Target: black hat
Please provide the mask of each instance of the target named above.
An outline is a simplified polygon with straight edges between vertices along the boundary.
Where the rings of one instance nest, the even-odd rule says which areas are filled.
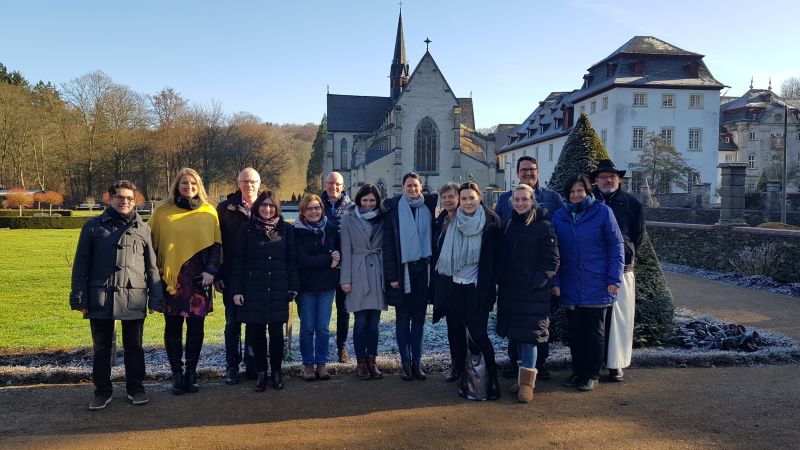
[[[617,173],[620,178],[624,177],[626,170],[617,169],[612,161],[608,159],[604,159],[599,162],[597,169],[589,173],[593,181],[600,172],[612,172]]]

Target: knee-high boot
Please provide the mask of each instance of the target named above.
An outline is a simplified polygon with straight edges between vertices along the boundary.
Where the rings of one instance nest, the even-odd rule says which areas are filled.
[[[172,393],[175,395],[181,395],[185,392],[184,388],[183,371],[183,363],[182,359],[183,353],[183,349],[182,340],[180,334],[175,335],[165,332],[164,339],[165,348],[171,368],[172,376]]]
[[[187,336],[186,348],[185,352],[186,356],[186,368],[184,378],[184,387],[186,392],[193,393],[198,392],[199,388],[197,380],[197,371],[196,371],[203,344],[203,336]]]

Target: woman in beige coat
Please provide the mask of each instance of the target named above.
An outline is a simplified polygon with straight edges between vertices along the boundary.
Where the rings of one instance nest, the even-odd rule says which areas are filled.
[[[381,310],[387,309],[384,293],[382,254],[383,231],[380,204],[381,200],[378,188],[372,184],[364,184],[355,196],[355,204],[349,208],[341,223],[341,261],[340,284],[343,291],[347,294],[346,303],[347,311],[354,313],[355,319],[353,335],[354,350],[358,361],[357,374],[361,379],[377,379],[383,377],[376,364],[376,359],[378,340],[378,329]]]

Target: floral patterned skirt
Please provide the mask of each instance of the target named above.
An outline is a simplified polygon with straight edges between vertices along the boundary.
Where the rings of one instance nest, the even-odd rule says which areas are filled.
[[[205,268],[202,259],[202,251],[191,258],[181,267],[176,283],[176,295],[165,294],[163,311],[165,315],[189,317],[204,317],[213,310],[213,297],[211,287],[203,288],[201,284],[203,272]]]

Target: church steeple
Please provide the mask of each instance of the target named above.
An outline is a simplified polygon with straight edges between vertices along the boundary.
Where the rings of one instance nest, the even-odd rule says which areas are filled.
[[[390,73],[390,91],[392,101],[396,101],[407,81],[409,76],[409,67],[407,63],[406,56],[402,19],[402,10],[399,16],[396,39],[393,58]]]

